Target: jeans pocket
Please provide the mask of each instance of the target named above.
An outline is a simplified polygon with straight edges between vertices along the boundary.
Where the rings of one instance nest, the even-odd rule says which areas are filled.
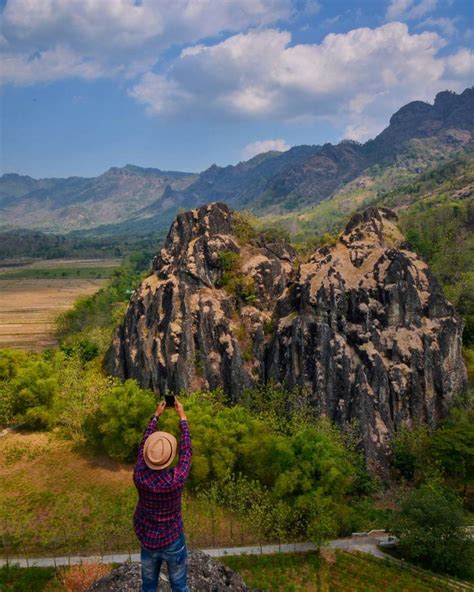
[[[179,537],[175,544],[173,544],[172,548],[167,551],[166,556],[167,561],[178,565],[182,564],[186,562],[187,554],[186,541],[185,543],[184,537]]]

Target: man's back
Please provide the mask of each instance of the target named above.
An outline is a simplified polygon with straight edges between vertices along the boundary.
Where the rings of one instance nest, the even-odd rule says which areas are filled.
[[[190,470],[192,451],[191,438],[188,424],[186,420],[180,421],[180,428],[181,432],[180,441],[179,460],[177,465],[172,469],[154,470],[148,467],[144,459],[143,450],[146,439],[156,430],[157,421],[153,417],[144,433],[133,475],[139,498],[134,516],[134,527],[136,534],[143,546],[149,549],[161,549],[172,543],[183,531],[183,525],[181,511],[181,494]]]

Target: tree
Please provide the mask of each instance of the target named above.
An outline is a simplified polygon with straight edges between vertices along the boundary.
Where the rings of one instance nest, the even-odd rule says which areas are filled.
[[[427,426],[420,424],[410,428],[403,426],[395,435],[392,442],[393,461],[393,465],[406,480],[411,481],[422,476],[428,464],[432,461],[432,457],[430,447],[430,435]]]
[[[398,547],[402,555],[406,558],[436,571],[461,576],[468,576],[474,565],[473,543],[468,536],[464,527],[464,518],[461,500],[452,493],[443,489],[437,484],[423,484],[420,488],[406,494],[401,500],[400,511],[394,514],[392,521],[391,530],[399,539]]]
[[[128,380],[122,384],[114,387],[100,401],[98,410],[88,416],[85,422],[85,429],[86,437],[93,446],[101,449],[113,458],[130,461],[135,460],[143,432],[156,404],[154,395],[150,391],[142,390],[134,380]]]
[[[432,443],[433,454],[440,462],[447,475],[461,480],[463,484],[464,496],[467,491],[468,484],[474,480],[474,409],[452,409],[448,418],[444,421],[439,429],[434,433]]]

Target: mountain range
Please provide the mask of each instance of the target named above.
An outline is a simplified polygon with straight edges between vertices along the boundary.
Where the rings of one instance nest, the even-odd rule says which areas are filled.
[[[436,95],[433,105],[418,100],[405,105],[391,117],[389,124],[376,138],[363,144],[348,140],[333,144],[296,146],[285,152],[266,152],[240,164],[221,167],[214,165],[199,174],[171,171],[127,165],[121,168],[113,167],[98,177],[90,178],[77,177],[37,179],[10,173],[0,177],[0,229],[27,228],[53,232],[85,231],[90,234],[145,233],[166,229],[179,208],[191,208],[215,200],[223,201],[236,209],[247,209],[261,216],[284,217],[292,212],[312,207],[332,198],[351,183],[365,183],[388,168],[394,168],[403,175],[414,176],[474,146],[474,87],[458,94],[446,90]]]

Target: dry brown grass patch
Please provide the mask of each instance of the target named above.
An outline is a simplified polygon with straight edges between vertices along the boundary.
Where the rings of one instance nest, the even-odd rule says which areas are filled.
[[[105,576],[111,571],[111,567],[108,565],[97,563],[85,563],[87,564],[75,565],[61,571],[58,577],[66,592],[86,592],[93,583]]]

